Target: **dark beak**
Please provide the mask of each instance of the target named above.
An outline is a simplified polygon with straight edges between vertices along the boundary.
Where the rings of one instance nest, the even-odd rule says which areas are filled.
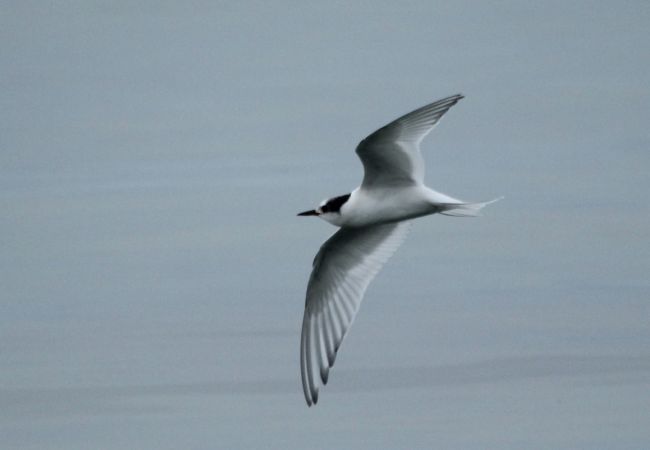
[[[317,216],[320,214],[315,210],[311,210],[303,212],[302,212],[296,215],[301,216]]]

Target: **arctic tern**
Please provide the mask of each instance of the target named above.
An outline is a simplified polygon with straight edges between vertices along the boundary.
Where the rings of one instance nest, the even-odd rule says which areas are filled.
[[[437,213],[452,216],[475,216],[484,206],[500,199],[479,203],[468,203],[430,189],[424,183],[424,163],[420,150],[420,143],[450,108],[464,97],[459,94],[439,100],[408,113],[371,134],[358,144],[356,151],[365,169],[361,185],[350,193],[325,200],[315,209],[303,212],[298,216],[316,216],[340,228],[322,245],[313,262],[313,268],[307,287],[305,308],[302,327],[300,356],[303,391],[308,406],[317,403],[320,383],[326,384],[338,350],[355,317],[366,289],[381,268],[405,239],[412,219]]]

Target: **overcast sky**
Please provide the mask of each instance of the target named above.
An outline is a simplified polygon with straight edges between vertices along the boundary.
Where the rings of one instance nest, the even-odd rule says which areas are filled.
[[[650,5],[646,2],[293,2],[25,1],[0,3],[0,342],[0,435],[7,448],[69,449],[354,448],[642,449],[650,447],[650,203],[650,89]],[[334,229],[325,222],[294,216],[328,197],[343,194],[358,186],[363,172],[353,150],[360,139],[398,116],[434,100],[460,92],[465,95],[423,143],[429,185],[452,196],[477,201],[506,196],[477,219],[430,217],[418,219],[408,240],[372,284],[316,408],[306,408],[300,387],[298,353],[305,288],[313,255]]]

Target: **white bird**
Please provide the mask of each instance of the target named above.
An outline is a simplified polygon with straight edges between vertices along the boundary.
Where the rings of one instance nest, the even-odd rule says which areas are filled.
[[[340,228],[322,245],[313,262],[313,269],[308,283],[302,329],[300,357],[303,390],[308,407],[317,403],[320,383],[326,384],[338,350],[355,317],[366,289],[371,281],[404,240],[410,227],[411,219],[437,213],[453,216],[476,216],[481,208],[499,199],[481,203],[468,203],[435,191],[424,185],[424,163],[419,146],[424,137],[430,132],[444,114],[464,96],[459,94],[442,99],[410,112],[376,131],[361,141],[355,150],[365,167],[362,185],[350,193],[323,201],[318,208],[297,214],[301,216],[317,216]]]

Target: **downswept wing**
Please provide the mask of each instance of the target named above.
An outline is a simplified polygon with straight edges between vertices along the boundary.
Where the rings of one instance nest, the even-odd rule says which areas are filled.
[[[410,222],[404,222],[385,224],[359,228],[341,228],[323,244],[315,258],[307,290],[301,340],[301,372],[304,395],[309,406],[317,402],[320,383],[327,384],[329,369],[333,366],[337,352],[358,310],[365,291],[372,280],[404,240],[410,227]]]
[[[419,144],[422,140],[433,128],[444,114],[464,96],[458,94],[437,101],[408,113],[376,131],[361,141],[355,150],[364,165],[364,176],[362,184],[362,188],[382,187],[423,183],[424,173],[424,162],[420,152]]]

